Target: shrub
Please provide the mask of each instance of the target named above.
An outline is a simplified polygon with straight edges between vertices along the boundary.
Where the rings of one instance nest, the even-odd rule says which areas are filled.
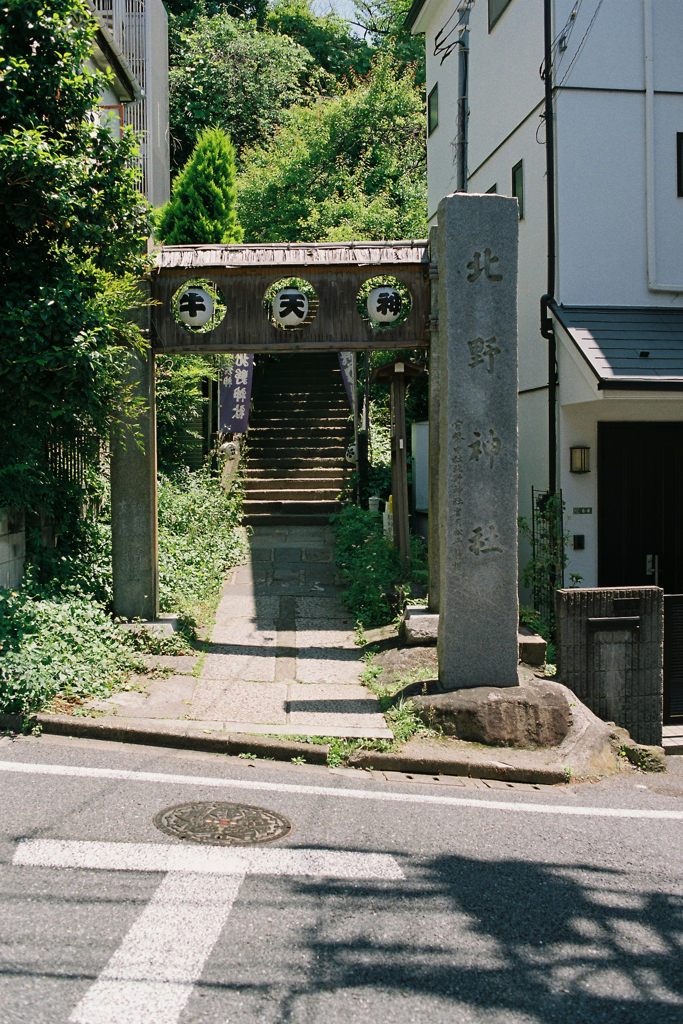
[[[417,538],[411,538],[412,563],[407,571],[402,570],[397,549],[390,546],[384,537],[381,517],[350,504],[330,520],[336,536],[336,551],[335,558],[345,589],[342,598],[359,623],[368,628],[384,625],[392,621],[415,585],[424,586],[426,582],[426,554],[423,542]]]
[[[83,598],[71,597],[34,600],[27,593],[0,592],[0,707],[3,711],[25,713],[39,710],[58,694],[68,699],[104,696],[124,684],[134,670],[142,666],[123,630],[115,624],[101,607]]]
[[[201,134],[190,157],[174,183],[172,197],[164,207],[159,218],[158,235],[167,245],[188,244],[227,244],[241,241],[243,236],[235,211],[236,185],[235,152],[229,136],[219,127],[207,129]]]
[[[160,603],[162,610],[191,609],[209,600],[220,590],[227,570],[238,563],[243,549],[243,543],[238,529],[241,519],[242,491],[240,485],[234,485],[230,491],[224,491],[206,469],[192,473],[186,471],[160,478],[158,498],[159,518],[159,551]]]

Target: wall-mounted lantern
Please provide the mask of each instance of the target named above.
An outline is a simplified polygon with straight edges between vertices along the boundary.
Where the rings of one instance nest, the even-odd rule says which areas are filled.
[[[590,472],[590,447],[570,447],[570,471],[577,474]]]

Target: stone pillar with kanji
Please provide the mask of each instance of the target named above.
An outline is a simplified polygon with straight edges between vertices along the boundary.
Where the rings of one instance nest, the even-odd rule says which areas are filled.
[[[440,687],[446,690],[476,687],[517,685],[518,643],[517,479],[518,465],[517,393],[518,388],[517,317],[518,200],[501,196],[457,193],[441,200],[438,212],[438,330],[432,338],[437,346],[440,386],[439,417],[439,482],[438,505],[440,573],[438,654]]]

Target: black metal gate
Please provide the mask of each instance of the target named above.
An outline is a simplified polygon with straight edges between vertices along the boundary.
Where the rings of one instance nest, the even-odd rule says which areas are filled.
[[[664,595],[664,722],[683,719],[683,594]]]
[[[555,618],[555,591],[564,587],[564,570],[566,562],[564,544],[563,513],[564,508],[563,503],[562,492],[539,491],[532,487],[532,561],[525,571],[525,582],[529,584],[532,591],[534,608],[539,614],[540,623],[550,634],[554,636]]]

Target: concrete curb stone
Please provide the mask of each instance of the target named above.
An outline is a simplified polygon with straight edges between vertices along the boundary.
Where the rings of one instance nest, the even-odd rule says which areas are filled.
[[[38,726],[46,733],[96,739],[199,750],[234,755],[250,753],[263,757],[272,757],[277,760],[288,760],[296,756],[302,756],[311,764],[327,764],[328,744],[312,744],[247,734],[223,733],[209,733],[181,725],[148,727],[141,724],[132,725],[127,723],[112,724],[110,718],[106,721],[62,715],[51,715],[38,713],[25,716],[2,713],[0,717],[0,728],[18,733],[29,731]]]

